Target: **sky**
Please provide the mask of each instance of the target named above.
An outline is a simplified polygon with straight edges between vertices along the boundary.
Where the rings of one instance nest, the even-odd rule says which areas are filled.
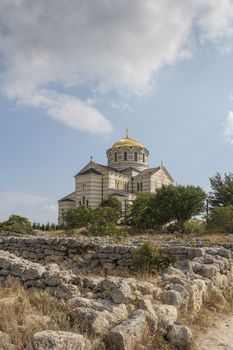
[[[34,221],[43,223],[57,221],[57,200],[74,190],[74,175],[93,157],[96,162],[106,164],[106,150],[129,129],[129,135],[144,144],[150,151],[149,163],[151,167],[159,165],[162,161],[177,183],[199,185],[206,191],[210,191],[209,178],[217,173],[233,172],[233,0],[87,0],[0,0],[0,222],[12,214],[24,215]]]

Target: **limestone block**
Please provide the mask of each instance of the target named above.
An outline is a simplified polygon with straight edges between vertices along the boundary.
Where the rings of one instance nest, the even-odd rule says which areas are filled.
[[[181,305],[183,301],[183,299],[181,295],[178,291],[174,290],[170,290],[163,292],[161,295],[161,300],[164,304],[173,305],[179,308]]]
[[[217,271],[218,270],[216,266],[212,264],[208,265],[202,265],[200,270],[198,271],[203,277],[210,278],[210,279],[214,276]]]
[[[222,289],[224,289],[228,287],[229,285],[229,281],[226,275],[222,274],[218,272],[217,272],[212,279],[213,283],[218,287]]]
[[[188,327],[176,325],[172,325],[169,330],[167,335],[167,339],[179,349],[188,349],[190,345],[192,338],[192,333],[190,329]]]
[[[54,288],[54,295],[58,298],[67,300],[75,297],[80,295],[80,292],[77,286],[70,284],[66,284],[64,283],[60,285],[59,286]]]
[[[153,308],[158,318],[158,327],[164,329],[169,325],[171,325],[177,320],[178,316],[178,311],[176,307],[171,305],[161,304],[157,304],[153,306]]]
[[[133,295],[130,287],[128,283],[123,280],[121,280],[116,283],[113,289],[110,294],[110,296],[115,303],[120,304],[122,303],[127,304],[135,300],[135,296]]]
[[[232,254],[231,255],[231,251],[223,248],[222,248],[218,250],[218,254],[223,257],[230,259]]]
[[[38,264],[35,264],[33,265],[27,269],[25,269],[24,274],[23,272],[22,279],[23,281],[37,279],[42,278],[43,273],[45,272],[45,268]]]
[[[142,341],[145,330],[147,325],[146,312],[139,309],[128,319],[124,321],[120,324],[113,328],[107,336],[106,339],[107,348],[113,350],[130,350],[135,349],[136,345]]]
[[[34,349],[35,350],[85,350],[87,347],[87,342],[83,336],[79,334],[68,332],[60,331],[56,331],[46,330],[48,331],[44,331],[36,333],[33,337],[32,342]]]
[[[84,308],[80,307],[82,308],[77,308],[72,312],[71,316],[74,322],[79,322],[81,328],[83,332],[94,335],[103,335],[107,334],[110,328],[110,326],[109,321],[105,318],[103,313],[89,308]]]
[[[104,280],[104,278],[100,276],[88,276],[83,279],[83,287],[86,288],[94,289],[98,284]]]

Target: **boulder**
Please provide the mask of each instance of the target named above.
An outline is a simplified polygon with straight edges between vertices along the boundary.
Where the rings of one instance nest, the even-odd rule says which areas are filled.
[[[189,295],[189,310],[193,312],[195,314],[200,311],[201,308],[204,302],[207,290],[207,286],[205,281],[200,279],[195,279],[191,285],[190,283],[188,287]]]
[[[58,298],[67,300],[75,297],[80,295],[80,292],[77,286],[71,284],[67,284],[63,283],[62,284],[55,288],[54,292],[54,296]]]
[[[200,270],[197,272],[199,273],[204,277],[211,279],[214,276],[218,269],[217,269],[216,265],[210,264],[208,265],[202,265]]]
[[[83,336],[79,334],[69,332],[59,331],[54,331],[49,330],[45,331],[39,332],[33,336],[32,341],[33,349],[36,350],[85,350],[87,347],[87,342]]]
[[[192,338],[192,334],[191,330],[187,327],[178,325],[172,325],[169,329],[167,335],[167,337],[168,341],[175,345],[178,349],[188,349],[191,343]]]
[[[105,279],[96,286],[95,291],[101,298],[110,298],[116,303],[129,303],[135,300],[135,296],[133,295],[132,290],[134,288],[131,288],[130,284],[133,284],[134,279],[129,279],[128,278],[129,282],[126,280],[122,278],[116,277],[110,277],[112,278],[107,278]]]
[[[113,328],[107,336],[106,341],[107,349],[116,350],[131,350],[135,349],[136,345],[142,342],[143,337],[147,324],[147,315],[145,311],[138,309],[130,318],[124,321],[120,324]]]
[[[179,308],[181,305],[183,301],[183,299],[180,293],[181,292],[179,292],[175,290],[167,290],[161,294],[161,300],[164,304],[173,305]]]
[[[161,304],[157,304],[153,306],[153,308],[158,318],[158,328],[162,329],[166,329],[167,326],[175,324],[174,323],[178,317],[178,311],[176,307],[171,305]]]
[[[130,286],[126,282],[122,280],[123,281],[119,281],[117,285],[115,287],[110,294],[111,298],[112,298],[113,302],[121,304],[122,303],[127,304],[135,300],[135,296],[132,293]]]
[[[73,321],[74,322],[78,322],[82,331],[83,332],[94,335],[105,335],[108,331],[110,329],[110,325],[108,320],[103,316],[105,316],[103,312],[100,312],[89,308],[85,308],[79,307],[81,308],[77,308],[72,312],[71,317]]]
[[[42,266],[38,264],[34,264],[31,266],[23,272],[22,276],[22,280],[24,281],[38,279],[42,278],[43,273],[45,272],[45,268]]]

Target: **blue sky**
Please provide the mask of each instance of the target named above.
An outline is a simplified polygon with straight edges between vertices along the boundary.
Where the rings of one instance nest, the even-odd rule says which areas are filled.
[[[123,136],[125,128],[129,128],[130,135],[144,144],[150,150],[150,166],[156,166],[162,161],[178,183],[199,185],[209,191],[209,177],[217,173],[232,172],[233,138],[233,83],[232,79],[233,63],[232,41],[233,37],[233,3],[229,0],[216,1],[212,0],[193,1],[191,6],[184,1],[172,0],[173,14],[170,10],[171,1],[121,1],[117,4],[113,1],[87,1],[84,7],[81,1],[52,0],[49,4],[44,0],[38,4],[25,0],[18,1],[8,0],[0,3],[0,160],[0,220],[4,220],[11,214],[21,214],[39,222],[56,221],[57,215],[56,200],[74,190],[73,175],[89,161],[91,155],[100,163],[106,163],[105,152],[115,141]]]

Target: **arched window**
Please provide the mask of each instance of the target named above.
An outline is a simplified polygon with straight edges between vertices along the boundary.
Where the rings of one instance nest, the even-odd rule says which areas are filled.
[[[125,150],[124,155],[124,161],[127,161],[127,152]]]
[[[117,153],[115,151],[114,157],[114,161],[117,162]]]
[[[145,154],[143,152],[143,163],[145,163]]]
[[[137,191],[139,191],[140,190],[139,183],[137,183]]]
[[[134,161],[138,161],[138,152],[134,152]]]

